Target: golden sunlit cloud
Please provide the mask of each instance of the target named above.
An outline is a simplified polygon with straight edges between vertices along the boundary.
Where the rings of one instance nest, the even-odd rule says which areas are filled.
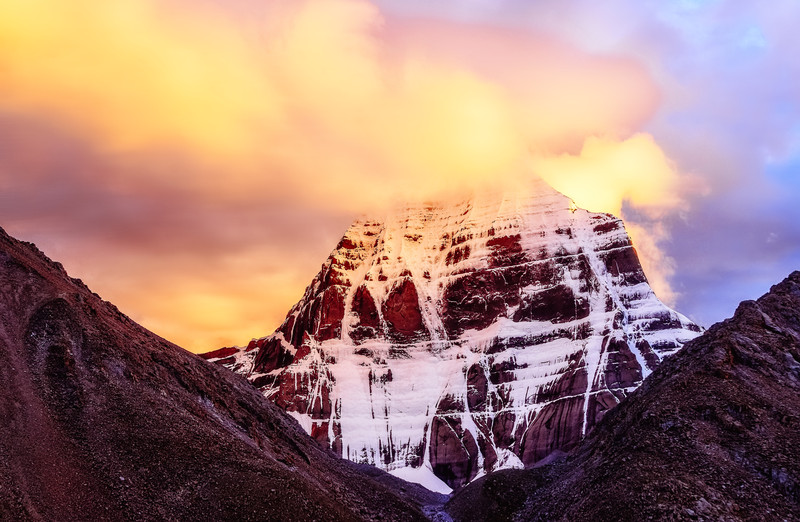
[[[657,295],[667,303],[674,303],[677,296],[669,284],[669,278],[674,272],[673,262],[663,254],[657,243],[668,238],[665,228],[657,221],[666,214],[680,208],[685,204],[681,197],[681,177],[672,163],[649,134],[637,134],[626,140],[619,141],[594,137],[589,137],[578,155],[539,156],[532,159],[532,169],[555,188],[573,199],[578,206],[597,212],[606,212],[625,218],[623,205],[629,204],[652,219],[647,229],[626,218],[626,228],[631,236],[650,283]]]
[[[0,85],[0,106],[16,110],[40,112],[68,127],[89,134],[92,139],[111,149],[133,149],[151,146],[187,146],[225,153],[240,151],[243,144],[252,144],[259,127],[273,124],[281,115],[275,94],[259,67],[256,55],[232,28],[216,23],[212,13],[197,8],[190,13],[171,12],[149,0],[4,0],[0,5],[0,70],[4,71]]]
[[[266,330],[283,319],[287,309],[271,310],[270,302],[292,303],[298,299],[297,290],[308,282],[299,280],[291,270],[265,275],[261,269],[249,273],[239,281],[232,283],[229,279],[222,281],[197,277],[198,273],[175,277],[163,282],[170,291],[165,295],[158,291],[159,299],[155,300],[149,295],[150,291],[139,286],[132,286],[120,293],[121,298],[130,303],[147,303],[146,309],[136,318],[169,340],[181,340],[180,346],[192,351],[203,352],[214,346],[220,347],[244,343],[252,337],[265,335]]]
[[[644,69],[626,59],[594,56],[547,38],[460,24],[388,20],[367,0],[287,0],[266,2],[256,37],[247,33],[232,15],[202,2],[186,5],[148,0],[5,0],[0,3],[0,111],[53,122],[64,134],[74,136],[102,158],[103,169],[87,168],[81,181],[120,194],[164,198],[186,214],[209,207],[219,216],[279,200],[317,209],[314,223],[266,222],[257,226],[305,229],[322,228],[327,213],[362,213],[381,209],[396,199],[435,198],[445,193],[501,185],[527,175],[528,154],[535,151],[534,169],[586,208],[621,213],[623,200],[655,214],[679,207],[674,170],[650,136],[638,135],[620,142],[591,135],[627,136],[654,112],[659,93]],[[267,334],[298,297],[323,258],[298,256],[296,246],[287,242],[253,246],[217,229],[224,242],[195,248],[203,254],[192,264],[125,263],[125,281],[106,270],[87,282],[155,330],[183,345],[199,350]],[[154,258],[173,253],[160,241],[146,242],[152,231],[138,230],[144,239],[121,238],[118,253],[107,242],[85,247],[84,257],[119,265],[135,247]],[[654,263],[659,235],[649,230],[636,232],[637,246],[662,297],[667,295],[668,263]],[[200,265],[235,247],[248,264],[223,263],[213,271]],[[175,274],[158,278],[158,292],[150,291],[154,269]],[[290,273],[257,267],[289,266]],[[583,144],[580,156],[562,156]],[[322,254],[338,240],[334,231]]]
[[[680,177],[674,166],[651,136],[647,134],[637,134],[623,141],[591,136],[586,140],[579,154],[575,155],[566,154],[534,157],[532,161],[533,169],[555,188],[568,195],[584,208],[621,215],[625,200],[653,215],[676,208],[682,203],[679,195]]]

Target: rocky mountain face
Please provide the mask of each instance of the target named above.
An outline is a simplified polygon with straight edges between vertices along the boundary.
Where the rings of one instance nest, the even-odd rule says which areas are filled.
[[[617,520],[736,520],[771,521],[800,520],[800,272],[795,272],[758,300],[742,302],[733,317],[714,326],[660,366],[643,385],[603,419],[581,446],[568,458],[531,470],[506,470],[478,480],[457,492],[446,507],[456,520],[566,520],[572,521]]]
[[[462,485],[489,471],[533,465],[553,452],[572,450],[599,421],[667,357],[700,332],[698,327],[660,302],[649,286],[621,220],[579,209],[566,197],[537,180],[526,193],[484,196],[452,206],[411,206],[383,220],[359,220],[351,226],[277,331],[240,349],[226,348],[205,356],[242,373],[317,439],[352,461],[372,464],[442,492]]]
[[[417,504],[436,501],[432,495],[385,473],[338,458],[307,436],[296,422],[260,394],[242,377],[210,364],[143,329],[39,252],[32,244],[17,242],[0,229],[0,516],[0,520],[425,520]]]

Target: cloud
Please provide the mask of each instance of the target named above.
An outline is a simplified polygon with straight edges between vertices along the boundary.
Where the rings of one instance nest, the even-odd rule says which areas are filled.
[[[250,143],[254,137],[249,126],[271,125],[280,116],[275,97],[258,66],[257,54],[244,43],[232,28],[216,23],[212,13],[201,9],[186,13],[173,12],[150,0],[103,2],[88,0],[7,0],[0,5],[0,32],[3,44],[0,60],[4,75],[0,89],[3,107],[40,113],[72,130],[86,133],[93,139],[114,150],[154,146],[185,145],[210,148],[219,152],[238,151],[242,143]]]
[[[533,168],[556,188],[562,190],[580,204],[599,211],[621,215],[625,201],[655,216],[678,207],[682,204],[679,185],[680,179],[675,167],[651,136],[646,134],[637,134],[623,141],[594,137],[587,138],[578,156],[566,154],[555,156],[534,157]]]
[[[384,9],[399,16],[425,16],[438,19],[479,21],[500,28],[544,34],[589,52],[628,56],[647,70],[661,92],[657,113],[637,130],[650,134],[679,171],[702,183],[703,191],[691,187],[682,194],[689,206],[661,221],[668,234],[661,242],[661,249],[675,260],[676,270],[670,281],[679,293],[678,308],[707,325],[728,316],[740,300],[756,297],[798,266],[797,229],[794,209],[800,189],[795,180],[800,151],[796,146],[800,113],[800,41],[795,22],[800,15],[800,4],[793,0],[778,0],[769,3],[732,0],[692,1],[566,0],[558,3],[505,0],[498,2],[421,2],[413,0],[377,0]],[[783,249],[764,248],[760,241],[764,230],[777,230]],[[776,180],[773,172],[776,161],[787,174]]]
[[[650,134],[637,134],[623,141],[592,137],[586,140],[579,154],[568,154],[533,157],[532,169],[555,188],[571,197],[580,207],[623,217],[651,285],[659,297],[671,305],[678,298],[669,282],[675,271],[674,261],[665,254],[660,245],[670,237],[663,221],[665,217],[687,207],[683,192],[687,189],[687,177],[680,175]]]
[[[440,66],[445,63],[465,70],[481,78],[489,78],[501,87],[512,109],[515,124],[524,137],[527,146],[537,152],[553,153],[578,150],[587,136],[597,135],[626,137],[651,118],[657,109],[660,95],[658,88],[644,67],[623,55],[600,55],[589,53],[545,33],[536,33],[513,27],[498,27],[480,23],[461,23],[413,18],[398,18],[390,27],[389,41],[418,55],[426,56]]]
[[[397,198],[434,198],[453,190],[474,190],[528,176],[527,163],[531,151],[543,161],[567,161],[562,154],[583,152],[583,161],[592,161],[594,148],[603,149],[597,169],[615,166],[615,142],[624,158],[639,151],[658,169],[668,163],[656,145],[641,136],[629,137],[658,110],[659,92],[647,69],[627,56],[586,52],[551,35],[495,29],[481,24],[384,17],[374,4],[362,0],[240,1],[234,4],[175,0],[8,0],[0,6],[0,186],[11,198],[0,214],[7,229],[39,243],[107,297],[158,332],[192,349],[211,348],[268,333],[292,304],[354,214],[383,208]],[[651,210],[680,203],[665,175],[656,170],[649,191],[663,190],[661,207],[636,190],[632,181],[602,204],[621,209],[624,200]]]

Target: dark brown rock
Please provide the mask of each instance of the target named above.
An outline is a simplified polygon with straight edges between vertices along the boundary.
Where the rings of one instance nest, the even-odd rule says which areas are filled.
[[[510,236],[493,237],[487,242],[487,246],[491,249],[491,253],[489,261],[491,267],[500,267],[518,265],[528,260],[528,259],[520,244],[521,236],[518,234]]]
[[[288,352],[278,338],[272,338],[264,342],[256,356],[254,366],[254,371],[261,373],[267,373],[272,371],[277,368],[283,367],[291,363],[294,357],[292,353]]]
[[[594,226],[593,229],[594,232],[600,234],[604,234],[618,229],[620,225],[617,220],[611,220]]]
[[[645,359],[647,367],[651,371],[655,370],[655,369],[659,363],[659,359],[648,342],[644,340],[637,341],[637,348],[643,355]]]
[[[200,357],[207,360],[209,359],[222,358],[228,357],[237,353],[240,351],[238,347],[224,347],[210,352],[199,354]]]
[[[444,414],[461,413],[466,411],[464,402],[458,398],[452,395],[444,395],[439,399],[436,410],[437,414]]]
[[[426,332],[422,319],[416,287],[411,278],[403,278],[393,286],[382,308],[383,316],[389,328],[387,333],[391,337],[401,342],[408,342],[425,337]]]
[[[332,410],[332,404],[330,398],[330,388],[333,378],[326,369],[321,376],[319,368],[315,366],[308,372],[300,374],[286,373],[281,374],[278,380],[278,391],[272,398],[279,407],[290,412],[300,412],[308,414],[314,421],[318,422],[328,419]]]
[[[593,394],[589,397],[587,412],[587,424],[593,427],[602,419],[605,414],[618,404],[622,396],[619,397],[607,389]]]
[[[500,273],[490,270],[478,270],[460,276],[454,279],[445,290],[442,314],[442,319],[450,337],[456,337],[468,329],[483,329],[490,325],[501,315],[507,312],[509,306],[519,301],[519,289],[508,284]]]
[[[577,297],[569,287],[562,285],[548,288],[534,294],[522,304],[513,317],[513,321],[550,321],[555,323],[572,321],[586,318],[590,311],[588,300],[582,297]]]
[[[561,376],[561,377],[548,386],[542,388],[537,397],[537,402],[547,402],[554,401],[562,397],[567,397],[576,395],[586,392],[588,381],[587,371],[582,353],[577,352],[571,355],[569,367]]]
[[[435,474],[451,487],[455,488],[472,479],[478,472],[477,460],[478,456],[478,446],[472,434],[463,430],[460,420],[455,417],[442,417],[437,415],[433,420],[431,432],[430,460]]]
[[[605,383],[607,387],[611,389],[632,387],[642,380],[641,369],[634,355],[625,341],[614,337],[607,345],[607,361],[605,375]]]
[[[380,320],[377,307],[373,298],[366,286],[362,284],[357,289],[353,297],[352,304],[352,309],[358,318],[358,322],[350,333],[350,338],[357,342],[367,338],[373,338],[379,335],[380,324]]]
[[[492,364],[489,371],[489,378],[493,385],[498,385],[513,382],[514,380],[514,371],[517,367],[515,361],[511,360],[504,360],[500,362]]]
[[[310,327],[305,327],[304,332],[309,334],[313,333],[315,338],[320,341],[336,338],[341,335],[341,322],[344,316],[344,297],[342,288],[338,286],[330,286],[323,291],[321,295],[314,300],[311,309],[311,317],[315,318]]]
[[[477,364],[473,364],[469,369],[467,373],[467,400],[469,411],[477,411],[485,409],[487,396],[488,381],[483,367]]]
[[[496,446],[507,449],[513,446],[515,439],[513,430],[516,418],[516,415],[512,412],[507,410],[499,413],[495,416],[492,425],[492,432]]]
[[[636,252],[631,245],[626,247],[613,249],[600,253],[600,257],[603,261],[609,273],[616,277],[622,277],[625,284],[633,286],[640,283],[647,282]]]
[[[584,396],[570,397],[546,404],[542,410],[538,412],[526,431],[524,438],[521,440],[519,452],[522,462],[526,465],[533,465],[557,450],[562,451],[568,451],[574,448],[580,442],[582,434]]]

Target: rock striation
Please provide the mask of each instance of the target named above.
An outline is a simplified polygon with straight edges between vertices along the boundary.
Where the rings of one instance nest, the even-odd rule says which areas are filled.
[[[555,451],[570,451],[590,429],[668,356],[701,331],[696,325],[661,303],[650,288],[622,222],[613,216],[578,209],[571,200],[537,179],[526,191],[512,194],[488,194],[451,206],[422,205],[406,207],[385,219],[357,220],[348,230],[278,330],[240,350],[211,358],[246,376],[281,408],[292,414],[311,435],[348,459],[374,465],[446,492],[492,470],[533,465]]]
[[[775,521],[800,520],[800,272],[795,272],[756,301],[743,301],[732,318],[717,324],[662,364],[639,388],[607,415],[572,455],[532,470],[505,470],[475,481],[456,493],[446,508],[456,521],[490,520],[573,521],[616,520],[731,520]]]

